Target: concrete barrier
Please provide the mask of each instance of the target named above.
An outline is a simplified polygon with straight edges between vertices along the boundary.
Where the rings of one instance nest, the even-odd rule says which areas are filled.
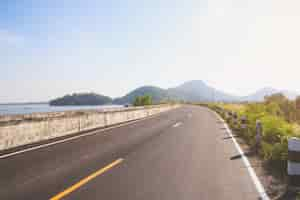
[[[25,145],[46,140],[77,133],[81,131],[86,131],[94,129],[139,119],[170,110],[178,107],[178,105],[161,105],[159,106],[125,108],[120,108],[103,111],[92,110],[86,111],[69,111],[63,112],[43,113],[9,116],[0,116],[0,150],[4,150],[19,146]]]
[[[288,141],[288,170],[287,168],[289,179],[289,187],[300,187],[300,139],[296,138],[290,138]]]

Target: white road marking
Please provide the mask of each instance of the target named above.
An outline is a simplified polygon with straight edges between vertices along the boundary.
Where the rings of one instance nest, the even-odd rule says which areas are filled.
[[[178,127],[182,125],[182,122],[178,122],[172,126],[175,128]]]
[[[224,120],[215,112],[214,112],[218,119],[224,123],[224,127],[225,127],[230,137],[231,137],[238,152],[241,156],[243,161],[254,184],[260,196],[261,200],[270,200],[263,186],[257,176],[249,161],[245,155],[243,151],[237,142],[228,126]]]
[[[93,135],[106,131],[116,128],[122,127],[125,126],[139,122],[149,119],[153,118],[163,113],[159,113],[148,117],[133,121],[123,123],[123,124],[118,125],[110,127],[97,130],[83,134],[71,137],[61,140],[36,146],[28,148],[18,151],[6,154],[0,156],[0,159],[4,159],[10,157],[20,154],[35,150],[51,146],[58,144],[63,143],[74,140],[79,138]]]

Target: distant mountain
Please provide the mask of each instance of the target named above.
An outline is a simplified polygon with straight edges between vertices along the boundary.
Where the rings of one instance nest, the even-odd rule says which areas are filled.
[[[173,88],[165,89],[153,86],[146,86],[140,87],[130,92],[124,96],[119,98],[113,99],[109,97],[97,94],[91,93],[85,93],[69,95],[50,101],[50,105],[101,105],[110,103],[117,104],[132,104],[136,96],[150,95],[155,103],[167,100],[181,100],[191,102],[216,101],[230,102],[253,101],[263,101],[265,96],[270,95],[276,93],[282,93],[286,96],[291,99],[295,99],[298,95],[298,93],[285,90],[280,90],[272,88],[265,88],[261,89],[254,93],[247,96],[241,97],[232,95],[219,90],[212,87],[200,80],[192,80],[184,83],[178,86]]]
[[[258,90],[254,93],[244,97],[241,97],[241,100],[244,101],[263,101],[265,96],[269,96],[270,95],[278,92],[279,91],[273,88],[271,88],[265,87],[267,88],[263,88],[259,90]]]
[[[241,101],[263,101],[265,96],[268,96],[277,93],[281,93],[283,94],[290,99],[294,99],[299,95],[298,93],[286,90],[279,90],[274,88],[268,87],[261,89],[252,94],[249,95],[244,97],[240,97]]]
[[[134,90],[126,95],[122,97],[114,99],[113,102],[115,104],[128,104],[132,103],[137,96],[149,95],[152,97],[153,101],[157,103],[169,98],[167,90],[158,87],[152,86],[144,86]]]
[[[68,95],[50,101],[49,104],[53,106],[58,106],[77,105],[100,105],[112,103],[112,99],[109,97],[93,93],[80,93],[76,94]]]
[[[292,92],[285,90],[279,90],[272,88],[264,88],[250,95],[242,97],[232,95],[219,90],[207,85],[207,84],[200,80],[194,80],[183,83],[183,84],[173,88],[165,89],[153,86],[146,86],[138,88],[124,96],[125,97],[118,98],[113,101],[114,104],[123,104],[132,103],[136,96],[149,95],[153,97],[154,102],[159,102],[165,100],[179,100],[192,102],[209,101],[239,102],[244,101],[263,101],[265,96],[281,92],[286,96],[291,99],[295,99],[298,94],[294,92]]]
[[[216,89],[209,86],[202,81],[200,80],[192,80],[194,81],[189,81],[177,87],[168,89],[168,91],[171,97],[175,97],[177,99],[181,99],[187,101],[235,101],[239,98]]]
[[[154,102],[160,102],[166,100],[180,100],[193,102],[206,101],[234,101],[239,99],[232,95],[230,95],[215,89],[207,85],[203,81],[197,80],[193,80],[195,81],[190,81],[183,84],[179,86],[174,88],[164,89],[158,87],[150,86],[146,86],[138,88],[124,96],[125,97],[118,98],[113,101],[114,104],[123,104],[132,103],[136,96],[148,95],[152,96]]]

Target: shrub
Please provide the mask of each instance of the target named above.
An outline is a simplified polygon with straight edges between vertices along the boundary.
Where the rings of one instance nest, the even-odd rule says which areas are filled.
[[[267,115],[262,118],[261,119],[261,123],[262,121],[264,131],[263,132],[263,140],[269,143],[275,143],[280,142],[282,137],[287,136],[291,136],[293,133],[293,126],[285,121],[281,118],[276,116],[268,115]]]
[[[262,141],[262,147],[261,151],[262,155],[265,160],[274,161],[283,161],[287,160],[288,148],[287,140],[283,140],[283,141],[271,144],[264,141]]]

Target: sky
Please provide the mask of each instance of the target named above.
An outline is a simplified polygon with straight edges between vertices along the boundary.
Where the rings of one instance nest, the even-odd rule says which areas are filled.
[[[0,8],[0,102],[17,102],[44,101],[73,92],[94,92],[114,97],[121,96],[140,86],[153,85],[165,88],[173,87],[189,80],[202,80],[214,87],[236,95],[246,95],[264,87],[272,87],[300,92],[300,12],[300,1],[296,0],[283,1],[279,0],[153,0],[81,0],[51,0],[47,1],[31,0],[1,0]]]

